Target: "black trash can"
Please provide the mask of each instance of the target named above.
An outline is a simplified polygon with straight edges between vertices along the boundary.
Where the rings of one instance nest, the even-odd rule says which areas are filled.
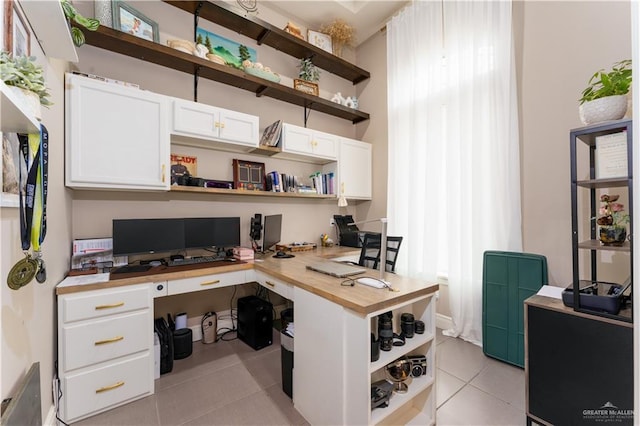
[[[192,330],[189,328],[183,328],[174,331],[173,335],[174,351],[174,360],[184,359],[192,354]]]
[[[280,335],[281,341],[281,359],[282,381],[282,389],[291,399],[293,394],[292,383],[292,372],[294,364],[294,338],[292,337],[283,330]]]

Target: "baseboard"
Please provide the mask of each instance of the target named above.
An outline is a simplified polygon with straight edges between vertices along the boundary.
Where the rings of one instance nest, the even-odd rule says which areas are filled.
[[[444,330],[453,328],[454,326],[453,322],[451,317],[436,313],[436,327]]]
[[[51,406],[43,422],[43,426],[57,426],[56,414],[56,410],[54,405],[51,405]]]

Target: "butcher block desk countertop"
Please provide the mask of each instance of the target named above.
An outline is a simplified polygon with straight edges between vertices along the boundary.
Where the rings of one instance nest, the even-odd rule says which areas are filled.
[[[397,292],[366,286],[357,283],[353,286],[342,286],[343,278],[338,278],[306,269],[306,265],[316,261],[359,254],[360,250],[349,247],[339,247],[319,247],[313,251],[295,252],[295,258],[273,259],[272,254],[257,255],[255,260],[247,262],[235,261],[223,261],[205,265],[163,266],[153,267],[145,272],[137,273],[117,274],[108,281],[96,283],[71,286],[58,286],[55,291],[58,295],[144,283],[166,281],[244,270],[257,270],[295,286],[306,290],[351,310],[364,315],[384,309],[415,298],[433,293],[438,290],[439,285],[391,273],[385,273],[385,278]],[[364,274],[353,277],[364,276],[379,277],[379,271],[371,269]]]

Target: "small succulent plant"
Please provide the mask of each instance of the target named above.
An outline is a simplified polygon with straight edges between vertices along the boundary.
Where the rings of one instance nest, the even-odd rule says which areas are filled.
[[[14,57],[3,50],[0,54],[0,77],[6,85],[21,88],[35,93],[39,96],[41,105],[47,107],[53,104],[49,100],[49,90],[46,86],[42,67],[35,63],[35,57],[22,56]]]

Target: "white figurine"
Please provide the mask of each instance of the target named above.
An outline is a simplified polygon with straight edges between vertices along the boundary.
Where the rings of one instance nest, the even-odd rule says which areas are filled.
[[[205,45],[201,44],[197,44],[195,49],[194,54],[198,57],[207,59],[206,58],[206,56],[209,52],[208,48]]]
[[[341,92],[337,92],[331,99],[331,101],[338,104],[343,105],[346,100],[345,99],[341,94]]]
[[[354,109],[357,109],[358,107],[358,101],[356,97],[355,96],[351,97],[352,96],[348,97],[347,97],[344,103],[344,106]]]

